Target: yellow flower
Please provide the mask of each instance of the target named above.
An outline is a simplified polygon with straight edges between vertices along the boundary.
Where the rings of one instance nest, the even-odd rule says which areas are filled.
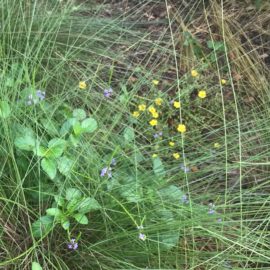
[[[206,91],[204,90],[200,90],[198,93],[198,97],[202,99],[206,98]]]
[[[179,124],[177,128],[177,131],[181,133],[187,132],[186,131],[186,126],[183,124]]]
[[[157,80],[152,80],[152,83],[157,86],[159,83],[159,81]]]
[[[214,143],[214,148],[220,148],[220,144],[218,143]]]
[[[157,158],[159,156],[157,154],[153,154],[152,156],[153,158]]]
[[[161,98],[156,98],[155,100],[155,104],[159,106],[161,106],[163,101]]]
[[[178,153],[173,153],[173,157],[177,160],[180,158],[180,154]]]
[[[174,142],[170,141],[169,144],[172,148],[175,144]]]
[[[158,112],[154,112],[153,114],[152,112],[152,117],[154,118],[158,118],[159,116]]]
[[[85,88],[86,90],[87,85],[85,81],[80,81],[79,84],[79,88],[84,90]]]
[[[221,79],[221,81],[220,81],[222,85],[226,85],[227,81],[225,79]]]
[[[173,106],[178,109],[179,109],[181,105],[180,102],[176,101],[174,101]]]
[[[153,114],[154,113],[156,113],[156,109],[152,106],[151,105],[148,109],[149,112]]]
[[[155,119],[153,119],[148,123],[152,126],[156,126],[158,123],[159,122]]]
[[[140,113],[138,111],[134,111],[132,114],[134,118],[135,116],[135,118],[139,117]]]
[[[146,105],[145,104],[142,104],[138,105],[139,112],[140,111],[145,111],[146,107]]]
[[[191,76],[194,77],[198,77],[199,73],[198,74],[197,70],[191,70]]]

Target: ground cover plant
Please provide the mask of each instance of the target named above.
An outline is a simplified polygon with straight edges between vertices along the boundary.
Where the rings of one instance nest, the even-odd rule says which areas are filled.
[[[0,5],[1,14],[0,63],[0,169],[0,269],[197,269],[270,269],[269,242],[269,80],[270,4],[266,1],[235,1],[215,0],[173,1],[165,0],[125,1],[35,0],[31,1],[1,0]]]

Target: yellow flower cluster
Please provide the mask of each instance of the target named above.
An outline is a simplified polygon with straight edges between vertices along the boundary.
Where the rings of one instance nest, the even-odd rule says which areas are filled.
[[[85,90],[87,86],[86,82],[84,81],[80,81],[79,84],[79,88],[83,90]]]

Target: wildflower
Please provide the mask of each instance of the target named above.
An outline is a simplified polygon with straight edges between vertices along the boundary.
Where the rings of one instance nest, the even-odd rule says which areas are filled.
[[[220,82],[222,85],[226,85],[227,81],[225,79],[221,79]]]
[[[161,98],[157,98],[155,99],[155,103],[157,106],[161,106],[163,101]]]
[[[115,158],[114,157],[111,161],[111,166],[115,166],[117,163]]]
[[[104,92],[104,97],[108,98],[112,96],[113,92],[112,88],[107,88],[109,89],[105,89]]]
[[[217,221],[219,223],[223,222],[222,221],[222,218],[218,218]]]
[[[215,212],[215,210],[213,209],[209,209],[208,213],[210,214],[214,214]]]
[[[183,196],[182,194],[181,202],[187,204],[189,202],[188,198],[186,194],[184,194]]]
[[[183,124],[179,124],[177,128],[177,131],[181,133],[185,133],[186,131],[186,126]]]
[[[110,179],[112,176],[112,171],[111,167],[104,167],[101,171],[100,176],[103,177],[107,175]]]
[[[157,154],[153,154],[152,157],[153,158],[157,158],[159,156]]]
[[[220,148],[220,144],[216,142],[215,144],[214,142],[214,148]]]
[[[173,153],[173,157],[177,160],[180,158],[180,154],[178,153]]]
[[[191,76],[194,77],[198,77],[199,73],[198,74],[197,70],[191,70]]]
[[[139,117],[140,113],[138,111],[134,111],[132,114],[134,118],[135,116],[135,118]]]
[[[169,146],[173,147],[175,144],[174,142],[170,141],[169,144]]]
[[[156,109],[152,106],[151,105],[148,109],[148,110],[151,114],[156,113]]]
[[[147,240],[146,239],[146,235],[142,233],[139,233],[139,239],[143,241]]]
[[[27,99],[26,103],[28,105],[36,104],[45,99],[46,94],[45,91],[37,90],[34,94],[30,94],[28,97],[28,101]]]
[[[79,84],[79,88],[84,90],[85,88],[86,90],[87,85],[85,81],[80,81]]]
[[[153,138],[158,138],[162,136],[164,134],[161,132],[157,133],[156,132],[153,136],[155,137]]]
[[[138,227],[137,225],[137,229],[140,230],[144,229],[143,225],[139,225]]]
[[[145,111],[146,107],[146,105],[144,104],[140,104],[138,107],[139,111]]]
[[[215,209],[214,211],[215,206],[213,202],[210,202],[208,206],[209,208],[209,209],[208,213],[212,215],[213,214],[215,213]]]
[[[74,238],[72,238],[70,242],[70,244],[69,242],[67,246],[68,248],[68,249],[72,250],[76,250],[78,248],[78,244]]]
[[[206,98],[206,91],[204,90],[200,90],[198,93],[198,97],[202,99]]]
[[[180,102],[176,101],[174,101],[173,104],[174,107],[178,109],[179,109],[181,105]]]
[[[154,118],[158,118],[159,116],[158,112],[154,112],[153,114],[152,112],[152,117]]]
[[[152,126],[156,126],[158,123],[159,122],[155,119],[153,119],[148,123]]]
[[[153,85],[157,86],[159,83],[159,81],[155,79],[156,80],[152,80]]]
[[[181,170],[185,172],[183,173],[186,173],[190,171],[190,168],[186,166],[182,163],[180,165]]]

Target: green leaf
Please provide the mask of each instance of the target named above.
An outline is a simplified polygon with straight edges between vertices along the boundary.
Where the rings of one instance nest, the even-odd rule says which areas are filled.
[[[72,134],[70,134],[69,138],[69,142],[75,147],[77,147],[80,141],[80,137]]]
[[[47,153],[48,149],[42,146],[37,146],[36,149],[35,154],[40,157],[45,157]]]
[[[84,110],[82,109],[77,109],[73,110],[73,117],[77,119],[78,120],[82,120],[86,118],[86,114]]]
[[[90,197],[82,199],[75,209],[76,210],[83,214],[87,213],[91,211],[97,210],[101,208],[101,205],[93,198]]]
[[[158,176],[164,176],[165,174],[165,170],[162,162],[160,158],[158,157],[157,157],[153,159],[153,167],[154,173]]]
[[[131,142],[135,139],[135,135],[134,130],[132,127],[126,127],[124,131],[124,135],[125,141],[129,143],[130,142]]]
[[[69,176],[72,169],[73,162],[72,160],[65,156],[61,157],[57,160],[58,168],[61,174],[66,175],[64,176]]]
[[[78,189],[74,188],[68,188],[66,191],[66,199],[69,201],[76,199],[80,199],[82,195],[82,194]]]
[[[174,185],[171,185],[158,191],[161,197],[165,202],[170,201],[177,203],[179,203],[179,202],[184,194],[178,187]]]
[[[4,119],[8,117],[9,116],[11,112],[9,104],[5,101],[0,101],[0,118],[4,118]]]
[[[65,202],[65,199],[59,195],[55,195],[54,197],[55,201],[57,204],[57,205],[62,206],[64,206]]]
[[[60,217],[58,216],[62,215],[62,211],[60,209],[56,208],[48,208],[46,211],[47,215],[51,216]]]
[[[41,119],[41,121],[40,121],[47,133],[51,136],[59,136],[58,128],[57,123],[50,119],[43,118],[45,119]]]
[[[87,223],[88,225],[88,219],[85,215],[81,213],[78,213],[72,216],[76,219],[76,220],[78,223],[86,225]]]
[[[49,149],[48,150],[46,154],[46,158],[47,157],[57,158],[61,156],[65,149],[66,145],[66,141],[62,139],[58,138],[53,138],[55,139],[50,140],[48,144]]]
[[[35,270],[42,270],[42,269],[41,265],[37,262],[32,262],[32,268],[30,269]]]
[[[46,234],[53,228],[53,224],[54,218],[51,216],[41,216],[39,219],[32,224],[32,228],[33,236],[37,238],[41,237]]]
[[[44,158],[43,160],[42,158],[41,165],[42,169],[47,173],[50,178],[50,179],[54,179],[56,175],[57,171],[56,161],[52,159],[50,159]]]
[[[95,131],[96,130],[98,126],[96,120],[92,118],[88,118],[84,120],[83,120],[81,124],[81,128],[83,129],[83,132],[87,133],[91,133]]]
[[[61,225],[64,230],[68,230],[70,226],[70,222],[65,216],[61,221]]]
[[[60,130],[60,134],[62,137],[69,133],[71,128],[76,122],[78,122],[76,118],[72,118],[68,119],[67,121],[65,121]]]
[[[73,128],[74,134],[77,136],[81,135],[83,132],[83,128],[81,127],[81,123],[77,122],[75,124],[74,122]]]
[[[27,134],[27,133],[21,136],[17,137],[16,136],[14,143],[16,147],[22,150],[29,151],[34,151],[36,147],[36,141],[35,137],[31,134]]]

